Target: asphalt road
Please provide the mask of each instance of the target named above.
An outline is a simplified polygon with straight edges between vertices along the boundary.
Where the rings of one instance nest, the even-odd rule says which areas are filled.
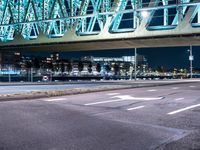
[[[149,150],[200,150],[200,83],[188,83],[182,84],[164,86],[140,88],[91,93],[33,100],[9,101],[0,103],[0,150]]]

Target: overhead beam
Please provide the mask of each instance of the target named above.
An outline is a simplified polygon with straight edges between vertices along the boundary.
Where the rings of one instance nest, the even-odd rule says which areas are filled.
[[[77,42],[53,43],[55,44],[50,43],[46,44],[30,45],[23,46],[25,45],[10,46],[6,46],[0,47],[0,51],[3,50],[16,50],[21,51],[19,50],[32,51],[60,51],[76,51],[97,50],[102,50],[115,49],[134,48],[132,47],[139,48],[143,48],[164,47],[185,46],[191,45],[196,46],[194,45],[199,46],[200,36],[200,35],[187,35],[183,36],[165,37],[160,38],[156,38],[136,39],[127,39],[119,40],[121,39],[111,40],[94,41],[90,42],[89,41],[85,42]]]

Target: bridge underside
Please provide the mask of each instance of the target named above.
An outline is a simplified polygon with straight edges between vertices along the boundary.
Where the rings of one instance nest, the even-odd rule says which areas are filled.
[[[10,46],[6,46],[0,47],[0,50],[19,50],[28,51],[26,50],[35,51],[76,51],[95,50],[116,49],[135,48],[164,47],[186,46],[192,45],[195,46],[199,46],[200,44],[200,35],[187,35],[189,36],[167,37],[160,38],[162,37],[157,38],[137,39],[123,39],[95,41],[75,42],[65,42],[55,43],[35,44]]]
[[[155,47],[179,46],[200,45],[200,4],[199,0],[114,0],[2,0],[0,3],[0,50],[46,50],[50,51],[77,50],[97,50],[110,49]]]

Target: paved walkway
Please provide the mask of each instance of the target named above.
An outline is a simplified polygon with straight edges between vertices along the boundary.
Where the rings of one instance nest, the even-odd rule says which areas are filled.
[[[136,81],[132,80],[124,80],[106,81],[108,80],[102,81],[95,81],[91,82],[91,81],[69,82],[47,82],[33,83],[29,82],[19,83],[0,83],[0,100],[13,100],[22,99],[35,98],[46,97],[57,96],[68,95],[85,93],[92,92],[102,91],[113,90],[131,88],[148,87],[161,86],[173,84],[179,84],[196,82],[200,82],[200,80],[198,79],[190,79],[186,80],[152,80],[148,81],[144,80],[140,80]]]

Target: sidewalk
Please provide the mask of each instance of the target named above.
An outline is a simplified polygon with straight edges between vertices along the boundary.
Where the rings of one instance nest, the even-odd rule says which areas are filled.
[[[51,82],[0,82],[0,86],[15,86],[32,85],[54,85],[71,84],[79,84],[102,83],[113,83],[126,84],[141,83],[145,84],[160,83],[178,83],[195,82],[200,82],[200,79],[196,78],[198,79],[181,79],[165,80],[135,80],[137,81],[133,80],[104,80],[98,81],[100,80],[87,81],[89,80],[81,81],[67,81]]]
[[[140,80],[136,81],[132,80],[125,80],[107,81],[95,81],[91,82],[91,81],[71,82],[47,82],[41,83],[43,82],[37,83],[29,83],[31,82],[23,83],[0,83],[0,86],[14,86],[33,85],[50,85],[74,84],[85,84],[83,83],[92,84],[98,84],[98,86],[91,87],[73,88],[66,89],[62,90],[57,90],[37,91],[33,91],[22,93],[8,94],[4,94],[0,95],[0,101],[19,100],[32,99],[49,97],[58,96],[70,95],[87,93],[92,92],[96,92],[113,90],[126,89],[134,88],[149,87],[161,86],[177,84],[182,84],[189,83],[200,82],[200,80],[198,79],[189,79],[187,80],[160,80],[156,81],[151,80],[151,81]],[[105,83],[109,85],[104,85]]]

